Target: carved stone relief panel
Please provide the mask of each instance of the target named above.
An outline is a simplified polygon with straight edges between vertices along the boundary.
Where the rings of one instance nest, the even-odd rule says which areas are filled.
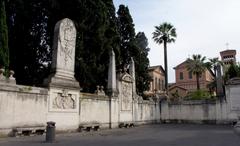
[[[124,111],[129,110],[127,111],[132,110],[132,83],[126,82],[122,82],[122,90],[121,105],[121,110],[126,110]]]
[[[79,107],[79,91],[71,91],[64,89],[54,89],[50,91],[49,109],[49,111],[56,111],[77,112]]]
[[[59,41],[61,45],[60,50],[60,56],[62,56],[64,60],[64,65],[68,65],[68,61],[71,60],[73,60],[74,54],[73,54],[75,47],[76,36],[76,32],[75,27],[73,23],[70,19],[64,19],[61,24],[60,29]]]
[[[76,107],[76,96],[71,94],[69,94],[67,90],[63,90],[63,93],[57,93],[57,96],[54,98],[53,103],[53,108],[56,109],[75,109]]]
[[[66,18],[62,20],[61,20],[57,23],[55,27],[54,42],[53,49],[54,47],[53,56],[53,64],[52,68],[57,70],[57,72],[61,72],[71,74],[72,77],[74,72],[75,56],[76,36],[76,29],[74,24],[73,21],[67,18]]]

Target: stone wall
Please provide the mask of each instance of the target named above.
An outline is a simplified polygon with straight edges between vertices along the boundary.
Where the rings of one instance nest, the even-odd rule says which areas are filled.
[[[114,128],[118,127],[119,124],[123,122],[131,122],[137,124],[155,123],[160,121],[160,116],[159,105],[157,102],[144,100],[145,101],[139,102],[134,102],[133,105],[133,113],[132,111],[130,116],[127,112],[127,116],[129,116],[133,119],[129,121],[129,117],[123,118],[127,111],[122,111],[120,106],[120,102],[118,98],[115,98],[110,100],[108,96],[100,96],[93,94],[82,93],[80,97],[80,114],[79,118],[80,120],[80,124],[93,123],[101,123],[101,124],[103,128],[108,128],[110,127]]]
[[[174,103],[162,102],[161,107],[161,120],[164,122],[175,122],[179,123],[183,122],[188,123],[227,123],[231,122],[231,121],[226,113],[227,113],[227,103],[225,102],[222,103],[218,101],[185,101],[178,103]]]
[[[80,124],[91,123],[101,123],[103,127],[108,127],[110,122],[109,123],[110,114],[110,110],[109,112],[110,106],[110,101],[108,97],[106,96],[99,96],[95,94],[91,94],[83,93],[80,96],[80,117],[79,115]],[[116,110],[114,114],[118,114]]]
[[[136,117],[134,119],[136,124],[153,123],[159,123],[160,121],[160,110],[159,106],[160,107],[157,101],[156,102],[154,101],[144,100],[141,102],[133,104],[135,105],[135,108],[137,112],[135,114]]]
[[[0,84],[0,132],[2,133],[6,133],[8,134],[13,128],[22,127],[28,127],[45,126],[45,125],[47,121],[47,99],[48,95],[46,89],[33,87],[15,85],[6,83],[4,84]]]
[[[224,123],[231,123],[237,120],[239,114],[238,103],[238,94],[234,92],[239,91],[240,86],[236,85],[226,86],[226,90],[227,96],[225,101],[186,101],[175,103],[164,100],[159,101],[159,99],[149,100],[142,100],[141,97],[134,97],[132,101],[131,112],[131,122],[128,117],[124,120],[123,115],[120,119],[122,112],[121,98],[117,97],[112,97],[101,95],[84,93],[80,93],[79,104],[76,111],[55,111],[50,108],[50,90],[46,88],[40,88],[16,85],[9,83],[0,83],[0,133],[7,134],[17,127],[27,127],[46,126],[47,121],[56,121],[57,130],[77,130],[80,124],[100,123],[102,128],[115,128],[122,122],[130,122],[137,124],[156,123],[162,122],[189,123],[215,123],[219,124]]]
[[[72,111],[59,111],[51,109],[50,98],[50,90],[46,88],[40,88],[10,84],[0,84],[0,134],[9,134],[15,128],[24,128],[41,127],[45,127],[47,121],[55,121],[57,130],[63,131],[70,131],[78,129],[79,125],[86,124],[97,123],[101,124],[101,128],[114,128],[118,127],[121,122],[130,122],[137,124],[154,123],[158,121],[158,123],[160,118],[159,103],[152,101],[147,101],[143,100],[139,102],[134,101],[133,106],[132,120],[130,121],[128,117],[125,121],[123,118],[120,121],[121,112],[121,108],[119,105],[119,98],[114,98],[110,99],[109,96],[105,96],[94,94],[85,93],[81,93],[79,99],[79,104],[78,108],[76,112]]]
[[[236,121],[237,121],[240,116],[240,84],[229,84],[225,86],[226,95],[225,99],[220,98],[222,99],[211,101],[185,101],[174,103],[172,102],[162,101],[160,105],[161,105],[161,121],[166,122],[172,122],[201,123],[215,123],[219,124],[224,123],[232,123]]]

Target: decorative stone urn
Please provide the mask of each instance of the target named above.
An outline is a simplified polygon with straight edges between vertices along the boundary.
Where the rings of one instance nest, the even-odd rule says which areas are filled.
[[[3,74],[5,70],[2,68],[0,68],[0,75],[2,75]]]
[[[1,80],[5,78],[3,74],[5,70],[6,69],[0,68],[0,78]]]
[[[14,79],[13,75],[16,73],[12,70],[11,69],[9,73],[10,77],[8,78],[13,79]]]

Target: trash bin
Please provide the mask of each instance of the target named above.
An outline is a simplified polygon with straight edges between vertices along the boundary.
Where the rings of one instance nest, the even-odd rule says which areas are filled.
[[[56,123],[52,121],[48,121],[50,122],[47,122],[46,133],[46,142],[49,142],[50,143],[55,141],[55,125]]]
[[[234,125],[234,129],[235,135],[236,133],[239,137],[240,135],[240,122],[239,120],[235,126]]]

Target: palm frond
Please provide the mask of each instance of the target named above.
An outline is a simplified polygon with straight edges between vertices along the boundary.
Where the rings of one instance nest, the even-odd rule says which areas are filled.
[[[161,44],[165,41],[168,43],[175,42],[175,38],[177,37],[176,30],[170,23],[165,22],[160,25],[158,26],[155,26],[155,32],[153,32],[153,39],[156,43]]]

